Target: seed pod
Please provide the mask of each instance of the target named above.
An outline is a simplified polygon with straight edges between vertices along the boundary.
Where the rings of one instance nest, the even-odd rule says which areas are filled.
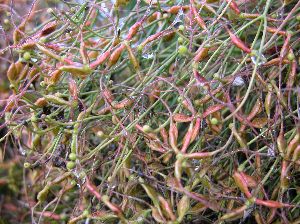
[[[46,25],[45,25],[41,31],[40,36],[45,36],[55,31],[57,26],[57,22],[56,21],[52,21],[54,22],[51,22]]]
[[[211,106],[206,109],[203,113],[201,117],[204,118],[205,118],[211,114],[216,112],[224,108],[224,105],[218,104]]]
[[[195,124],[192,134],[190,142],[192,143],[196,138],[198,135],[200,130],[201,120],[200,118],[197,118]]]
[[[137,33],[143,22],[144,21],[139,21],[137,22],[130,28],[126,38],[126,40],[131,40]]]
[[[165,210],[165,214],[170,220],[175,221],[176,219],[176,218],[168,201],[161,196],[158,196],[159,202],[160,200],[161,207],[163,210],[164,212]]]
[[[185,153],[184,158],[195,159],[195,160],[199,160],[213,156],[216,153],[212,152],[195,152],[197,153],[192,153],[186,154]]]
[[[13,35],[13,40],[15,45],[19,43],[19,42],[23,37],[23,35],[25,31],[25,26],[27,22],[27,20],[23,20],[21,24],[14,30]]]
[[[255,199],[255,202],[256,204],[265,206],[269,208],[277,208],[290,207],[290,205],[275,201],[271,200],[267,200]]]
[[[294,162],[298,160],[300,156],[300,145],[298,145],[296,149],[295,149],[293,154],[292,161]]]
[[[22,69],[19,73],[18,78],[18,82],[19,82],[26,78],[26,77],[28,73],[29,67],[29,63],[27,63]],[[18,68],[17,69],[18,71]]]
[[[69,90],[70,94],[74,100],[77,100],[78,98],[78,91],[76,83],[74,79],[70,78],[69,81]]]
[[[264,105],[266,113],[268,117],[269,118],[270,118],[272,105],[272,85],[268,85],[268,92],[265,98]]]
[[[88,56],[85,42],[84,42],[82,34],[81,35],[81,39],[79,52],[81,56],[83,64],[85,65],[89,64],[89,60]]]
[[[190,198],[188,196],[184,195],[183,196],[180,200],[177,205],[178,221],[179,222],[181,223],[184,217],[189,210],[190,208]]]
[[[17,67],[15,63],[12,63],[8,69],[7,72],[7,77],[11,84],[15,85],[18,78]]]
[[[287,145],[286,141],[284,137],[283,129],[281,127],[281,130],[277,138],[277,147],[281,156],[285,156],[286,155],[286,151]]]
[[[233,210],[233,211],[230,212],[224,215],[219,219],[222,220],[229,220],[227,219],[233,220],[238,218],[242,215],[243,215],[245,210],[246,210],[248,206],[247,205],[243,205],[243,206]]]
[[[291,65],[291,69],[288,79],[286,88],[290,91],[293,87],[296,77],[297,63],[297,61],[295,60],[293,60]]]
[[[291,32],[287,32],[287,34],[283,45],[280,52],[280,59],[284,59],[288,51],[289,47],[289,43],[292,35]]]
[[[118,206],[114,204],[109,201],[109,197],[107,195],[103,195],[101,199],[102,199],[103,203],[112,211],[122,220],[124,220],[124,217],[122,209]]]
[[[172,30],[165,30],[160,32],[159,32],[150,36],[143,41],[140,45],[141,48],[144,48],[146,45],[147,44],[155,40],[162,38],[164,36],[168,35],[172,33],[174,33],[174,31]]]
[[[173,6],[168,9],[167,12],[171,14],[176,14],[180,11],[178,10],[182,10],[185,11],[189,9],[189,6],[185,5],[187,6],[183,6],[177,5],[175,6]]]
[[[291,160],[291,156],[293,155],[294,151],[299,144],[300,142],[300,134],[298,129],[297,132],[293,139],[290,141],[287,147],[286,158],[287,160]]]
[[[49,83],[51,85],[55,85],[59,80],[61,76],[62,72],[63,71],[58,69],[54,71],[50,74]]]
[[[106,51],[98,57],[95,61],[90,64],[90,68],[93,69],[94,69],[106,61],[111,53],[111,50],[109,49]]]
[[[48,104],[47,100],[43,97],[42,97],[38,99],[37,99],[35,103],[34,103],[36,106],[41,108],[46,106]]]
[[[204,48],[199,48],[199,50],[197,51],[195,56],[194,59],[195,62],[200,62],[206,58],[208,56],[209,48],[206,48],[202,47]]]
[[[100,202],[102,197],[100,194],[97,189],[95,185],[93,184],[87,179],[86,184],[85,184],[87,189],[89,190],[91,194],[93,194]]]
[[[197,23],[202,29],[207,30],[207,29],[206,25],[204,21],[198,13],[195,7],[194,8],[194,4],[191,4],[191,10],[194,16]]]
[[[38,194],[37,196],[37,200],[40,202],[44,202],[46,199],[48,195],[50,188],[49,184],[48,186],[47,184]]]
[[[247,148],[247,144],[246,143],[239,133],[237,131],[233,124],[230,124],[229,128],[231,129],[234,136],[242,148]]]
[[[281,189],[286,190],[288,188],[289,184],[289,177],[288,179],[289,173],[288,167],[289,163],[285,160],[282,161],[281,169],[280,184]]]
[[[234,45],[246,53],[249,54],[251,53],[251,49],[248,47],[247,47],[245,43],[234,34],[226,27],[226,29],[229,34],[231,40]]]
[[[248,187],[254,188],[258,186],[258,184],[256,180],[255,180],[253,176],[250,176],[243,172],[240,172],[241,177],[244,179]]]
[[[182,154],[178,154],[177,157],[177,159],[174,166],[175,167],[174,171],[174,175],[179,184],[181,183],[182,168],[182,164],[184,160],[184,156]]]
[[[132,50],[128,43],[125,43],[126,48],[128,52],[129,58],[133,66],[136,71],[139,71],[140,69],[139,63]]]
[[[179,151],[177,147],[177,146],[178,130],[176,125],[172,120],[170,124],[169,135],[169,142],[172,148],[175,152],[178,152]]]
[[[252,196],[248,188],[247,183],[243,176],[239,173],[241,172],[235,171],[233,175],[234,180],[236,184],[239,188],[246,196],[247,198],[251,198]]]
[[[264,224],[265,222],[262,217],[258,211],[255,211],[254,214],[255,220],[257,224]]]
[[[183,139],[183,142],[181,150],[182,153],[185,153],[188,148],[190,144],[191,136],[192,138],[193,128],[193,123],[191,122],[188,130]]]
[[[165,128],[163,127],[164,128],[160,128],[160,134],[163,139],[164,144],[168,144],[168,134]]]
[[[268,25],[266,29],[267,31],[267,32],[275,34],[273,33],[276,33],[280,35],[284,36],[288,33],[287,32],[279,30],[278,29],[273,27],[268,27]]]
[[[193,119],[194,118],[187,115],[179,113],[175,113],[177,114],[173,114],[173,120],[176,122],[191,122]]]
[[[66,105],[71,106],[71,103],[60,98],[56,96],[52,95],[45,95],[44,98],[49,102],[59,105]]]
[[[141,185],[149,197],[152,201],[155,207],[159,210],[160,214],[161,214],[160,206],[158,196],[159,198],[159,195],[157,191],[151,186],[147,184],[143,183],[141,183]]]
[[[80,64],[81,65],[68,65],[59,67],[59,70],[62,71],[68,72],[75,76],[82,78],[84,78],[92,72],[91,68],[89,66]]]
[[[108,66],[110,67],[115,64],[116,64],[119,59],[121,55],[121,54],[125,48],[125,45],[123,44],[122,43],[119,47],[114,50],[110,57],[108,62]]]
[[[275,65],[279,65],[281,63],[282,65],[287,64],[291,63],[290,62],[289,60],[285,59],[277,58],[273,58],[275,59],[272,59],[263,64],[264,67],[274,66]]]
[[[236,2],[234,1],[236,0],[226,0],[229,4],[229,6],[235,13],[239,15],[241,13]]]
[[[160,213],[158,209],[152,206],[151,208],[152,212],[152,216],[157,223],[166,223],[166,221],[162,215]]]
[[[117,103],[113,102],[112,103],[112,107],[115,109],[123,109],[130,106],[134,103],[134,101],[130,99],[123,99],[123,100]]]

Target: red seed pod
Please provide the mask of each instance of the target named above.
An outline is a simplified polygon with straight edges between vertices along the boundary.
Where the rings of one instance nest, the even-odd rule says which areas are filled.
[[[102,93],[103,97],[111,104],[113,102],[114,98],[114,97],[112,93],[109,89],[104,89]]]
[[[267,200],[255,199],[255,202],[256,204],[265,206],[269,208],[277,208],[290,207],[290,205],[288,204],[286,204],[279,202],[271,200]]]
[[[163,140],[164,144],[168,144],[168,133],[164,127],[162,128],[160,128],[160,134]]]
[[[184,108],[188,110],[193,114],[197,113],[196,112],[192,104],[193,103],[185,99],[183,99],[181,103]]]
[[[237,14],[240,14],[241,13],[236,2],[234,1],[236,0],[225,0],[229,3],[229,7]]]
[[[125,109],[123,108],[127,107],[131,106],[134,102],[133,100],[129,99],[123,99],[123,100],[117,103],[112,102],[112,107],[115,109]]]
[[[190,144],[191,139],[193,132],[193,123],[191,122],[188,130],[183,139],[183,144],[181,150],[182,153],[185,153],[188,148],[188,147]]]
[[[197,23],[202,29],[207,30],[207,29],[206,25],[204,21],[198,13],[196,9],[192,3],[191,5],[191,10],[194,16]]]
[[[246,53],[249,54],[251,53],[251,49],[239,38],[226,27],[226,29],[229,34],[231,40],[234,45]]]
[[[193,120],[193,116],[192,118],[191,116],[179,113],[175,113],[177,114],[173,114],[173,120],[176,122],[191,122]]]
[[[207,108],[203,113],[201,117],[204,118],[205,118],[211,114],[216,112],[224,108],[224,105],[218,104],[214,105],[213,105]]]
[[[286,86],[289,91],[291,90],[294,84],[296,78],[297,62],[296,60],[293,60],[291,66],[291,70],[288,78],[287,85],[288,86]]]
[[[199,51],[197,51],[195,56],[194,59],[195,62],[200,62],[206,58],[208,56],[209,48],[206,48],[202,47],[197,50]]]
[[[153,41],[161,38],[167,35],[174,33],[174,31],[172,30],[164,30],[150,36],[143,41],[140,45],[142,48],[146,46],[146,44],[147,44]]]
[[[111,49],[109,49],[106,51],[98,57],[95,61],[90,64],[90,66],[93,70],[94,69],[106,61],[109,57],[111,53]]]
[[[89,62],[88,53],[87,55],[86,45],[83,39],[82,34],[81,35],[81,40],[79,52],[81,56],[83,64],[88,64]]]
[[[77,85],[74,79],[70,78],[69,81],[69,90],[70,94],[74,100],[77,100],[78,98],[78,90]]]
[[[191,143],[195,140],[199,133],[201,124],[201,118],[197,118],[195,124],[192,134],[191,139]]]
[[[58,69],[54,71],[50,74],[49,83],[52,84],[56,84],[59,80],[61,76],[62,72],[62,71]]]
[[[284,59],[288,51],[289,47],[289,43],[292,35],[291,32],[287,32],[287,34],[283,45],[280,52],[280,59]]]
[[[119,47],[114,50],[110,57],[108,62],[108,66],[110,67],[115,64],[116,64],[116,63],[119,59],[121,55],[121,54],[125,48],[125,45],[123,44],[122,43]]]
[[[178,131],[178,130],[176,125],[172,120],[170,124],[169,135],[169,141],[170,145],[175,152],[178,152],[179,151],[177,147]]]
[[[86,181],[86,185],[85,183],[87,189],[89,190],[91,194],[95,196],[99,201],[101,201],[101,197],[102,198],[95,185],[93,184],[87,179]]]
[[[284,31],[279,31],[281,30],[277,31],[278,29],[273,27],[269,27],[267,26],[266,30],[268,31],[266,32],[272,33],[273,33],[273,34],[277,32],[277,34],[284,36],[288,33]]]
[[[252,196],[248,188],[247,183],[243,176],[239,173],[241,172],[235,171],[233,175],[234,180],[236,184],[239,188],[246,196],[247,198],[251,198]]]
[[[248,187],[254,188],[258,186],[258,183],[253,176],[250,176],[243,172],[240,172],[240,174],[245,181]]]
[[[131,40],[137,33],[143,22],[144,21],[139,21],[137,22],[130,28],[126,38],[126,40]]]
[[[176,5],[178,6],[173,6],[166,11],[171,14],[176,14],[181,10],[185,11],[189,9],[189,6],[185,5],[187,6],[182,6]]]
[[[34,104],[38,107],[43,107],[47,105],[48,104],[47,100],[43,97],[42,97],[38,99],[37,99],[35,103]]]
[[[57,22],[56,21],[52,21],[54,22],[51,22],[44,26],[41,31],[40,36],[42,36],[40,37],[45,36],[55,31],[57,26]]]
[[[147,22],[150,23],[160,18],[161,17],[161,13],[159,12],[154,12],[153,14],[148,17]]]

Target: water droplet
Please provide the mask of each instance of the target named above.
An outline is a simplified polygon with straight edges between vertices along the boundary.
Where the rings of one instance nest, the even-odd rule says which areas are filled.
[[[152,53],[148,54],[144,54],[141,56],[145,59],[150,59],[154,58],[154,54]]]
[[[233,86],[243,86],[245,83],[242,77],[241,76],[237,76],[233,81],[232,85],[233,83]]]

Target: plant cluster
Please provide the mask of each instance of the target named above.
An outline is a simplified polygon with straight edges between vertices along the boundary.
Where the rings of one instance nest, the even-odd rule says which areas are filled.
[[[20,223],[247,223],[299,223],[300,209],[300,115],[299,100],[300,0],[218,0],[162,1],[154,0],[132,1],[127,0],[105,1],[96,0],[74,1],[55,0],[46,6],[38,0],[26,7],[27,13],[23,16],[18,16],[13,1],[3,5],[0,10],[5,13],[1,24],[5,43],[1,50],[9,63],[5,76],[9,82],[8,95],[1,105],[1,150],[0,179],[1,201],[1,222]]]

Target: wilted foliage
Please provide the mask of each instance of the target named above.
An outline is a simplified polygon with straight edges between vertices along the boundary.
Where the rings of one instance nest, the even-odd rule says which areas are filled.
[[[300,142],[299,109],[300,1],[294,0],[250,0],[131,1],[127,0],[105,1],[91,0],[73,1],[55,0],[15,1],[0,1],[1,27],[1,128],[0,145],[1,149],[0,180],[1,223],[244,223],[300,223]]]

